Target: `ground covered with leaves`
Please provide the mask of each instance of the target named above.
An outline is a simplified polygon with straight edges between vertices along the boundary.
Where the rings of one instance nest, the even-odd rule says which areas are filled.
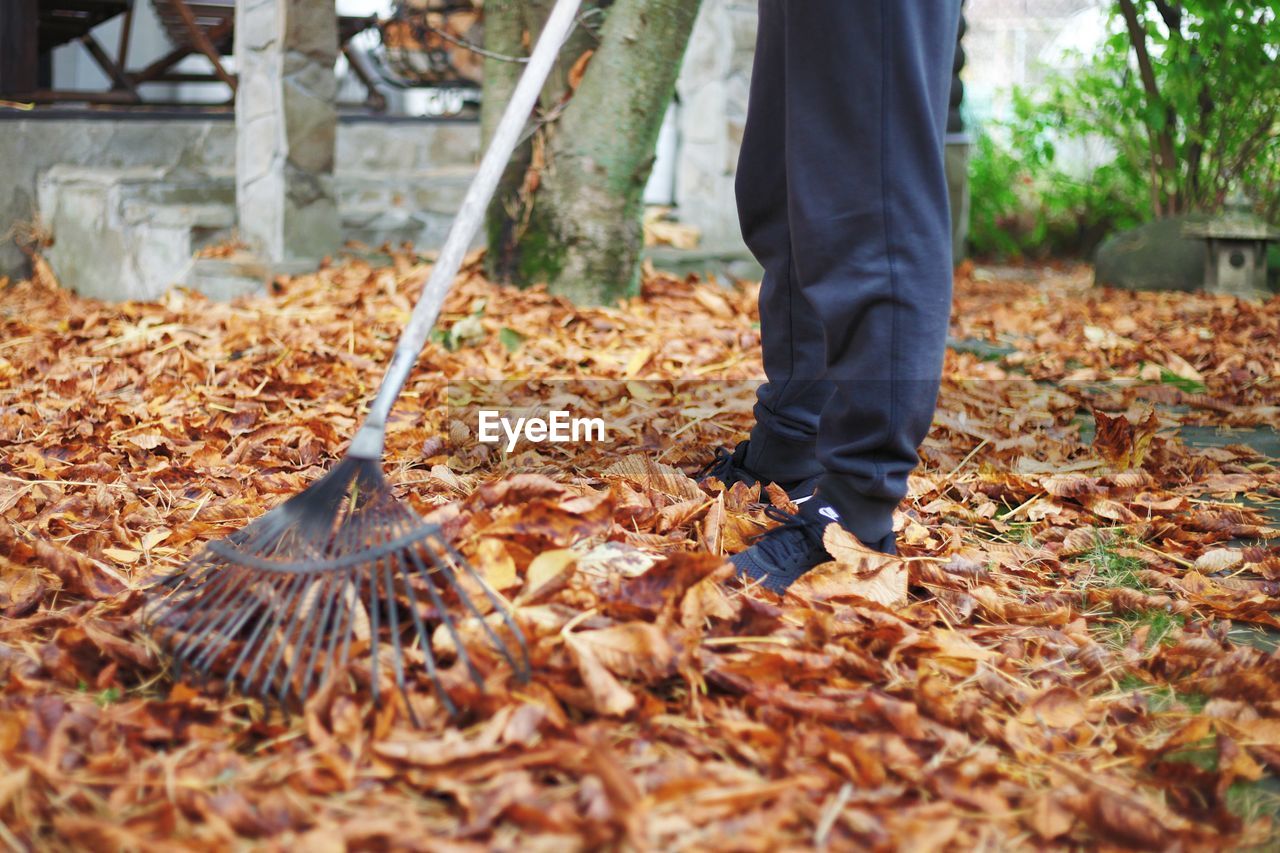
[[[1264,427],[1280,423],[1280,298],[1261,305],[1202,295],[1139,295],[1089,289],[1087,269],[1004,275],[961,269],[941,407],[898,521],[901,561],[833,540],[836,558],[780,596],[735,582],[722,558],[770,523],[754,490],[700,488],[687,474],[750,426],[749,381],[760,376],[755,289],[647,274],[642,296],[614,309],[578,309],[542,293],[503,290],[465,272],[389,426],[387,473],[405,499],[438,522],[507,600],[530,642],[534,678],[519,685],[496,657],[477,656],[489,690],[480,693],[453,667],[444,680],[466,715],[451,722],[420,672],[405,699],[388,689],[371,702],[371,667],[359,663],[295,715],[227,691],[171,682],[153,642],[136,627],[147,584],[210,539],[227,535],[319,476],[342,452],[393,348],[425,268],[407,255],[383,267],[353,260],[277,285],[272,296],[220,305],[177,291],[158,304],[103,305],[59,291],[41,265],[34,280],[0,287],[0,840],[12,847],[121,849],[230,848],[259,843],[284,849],[780,849],[819,846],[917,850],[1099,845],[1115,848],[1199,849],[1272,844],[1280,738],[1278,460],[1226,433],[1208,448],[1183,441],[1190,427]],[[611,424],[602,444],[521,446],[512,455],[473,440],[447,395],[514,378],[536,394],[561,395]],[[405,703],[426,722],[414,730]]]

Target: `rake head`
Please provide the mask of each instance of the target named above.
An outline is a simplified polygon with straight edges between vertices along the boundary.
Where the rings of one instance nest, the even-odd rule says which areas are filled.
[[[431,645],[431,627],[442,624],[452,640],[458,659],[478,687],[483,683],[451,609],[473,618],[493,647],[523,681],[529,677],[529,660],[524,638],[501,599],[433,525],[427,524],[393,495],[376,460],[348,455],[322,478],[269,513],[224,540],[211,542],[181,569],[158,583],[170,591],[147,608],[143,619],[173,656],[178,672],[189,671],[202,680],[219,675],[245,692],[281,702],[304,699],[346,666],[353,653],[369,652],[373,698],[379,701],[380,666],[388,666],[408,709],[406,665],[421,660],[444,706],[453,714],[457,709],[442,685]],[[505,633],[486,620],[477,601],[481,594],[502,619]]]

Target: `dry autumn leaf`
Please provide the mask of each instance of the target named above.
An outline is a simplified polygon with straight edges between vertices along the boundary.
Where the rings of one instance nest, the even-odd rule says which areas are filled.
[[[576,661],[579,674],[597,712],[609,716],[623,716],[636,706],[635,696],[623,686],[597,656],[593,643],[571,633],[565,637],[565,643]]]
[[[296,716],[245,698],[231,685],[169,684],[139,625],[140,587],[211,539],[228,535],[322,474],[342,451],[428,265],[420,255],[396,251],[387,267],[341,255],[317,274],[279,279],[273,294],[222,304],[176,290],[159,302],[107,305],[59,291],[42,261],[35,280],[0,285],[0,759],[0,822],[20,846],[156,848],[467,846],[566,849],[626,846],[680,850],[744,838],[763,849],[1009,848],[1266,848],[1275,823],[1231,807],[1273,783],[1280,766],[1280,681],[1270,647],[1280,626],[1280,547],[1275,534],[1277,460],[1257,438],[1280,419],[1280,317],[1274,307],[1197,294],[1157,295],[1088,288],[1086,270],[1025,268],[996,278],[961,269],[938,414],[895,522],[902,560],[875,555],[832,532],[834,560],[780,598],[742,590],[725,559],[770,525],[761,500],[787,507],[776,487],[695,483],[691,472],[747,434],[759,376],[756,284],[719,285],[645,268],[640,296],[598,309],[488,283],[474,255],[443,310],[456,347],[429,346],[387,433],[387,473],[409,503],[442,527],[502,597],[527,638],[533,679],[521,684],[485,638],[509,630],[491,602],[457,622],[487,689],[476,691],[432,605],[421,607],[446,691],[464,711],[451,719],[432,690],[410,620],[402,621],[407,700],[394,693],[390,666],[380,666],[377,702],[367,655],[375,632],[364,588],[346,584],[328,590],[354,624],[352,663]],[[493,454],[446,404],[460,378],[516,376],[539,407],[564,404],[617,425],[604,443]],[[279,595],[255,585],[243,594],[279,606]],[[553,165],[535,148],[529,181]],[[243,648],[238,642],[210,663],[224,668]],[[309,592],[302,605],[315,614],[324,596]],[[1091,443],[1088,411],[1104,413]]]
[[[804,598],[819,600],[848,596],[855,596],[886,606],[892,606],[906,601],[908,573],[905,561],[884,555],[867,547],[838,525],[832,523],[824,531],[824,546],[834,560],[816,568],[799,579],[787,592]]]

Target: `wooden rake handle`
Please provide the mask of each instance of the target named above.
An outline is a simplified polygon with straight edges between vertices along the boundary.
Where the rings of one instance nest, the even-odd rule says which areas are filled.
[[[467,251],[477,233],[502,174],[514,151],[527,120],[564,42],[574,25],[581,0],[557,0],[482,159],[409,320],[397,344],[395,352],[365,421],[348,450],[348,454],[373,459],[381,458],[387,418],[424,346]]]

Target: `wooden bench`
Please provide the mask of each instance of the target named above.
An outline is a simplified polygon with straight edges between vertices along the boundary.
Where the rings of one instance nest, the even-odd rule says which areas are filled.
[[[171,44],[171,50],[138,71],[127,71],[125,67],[134,9],[134,0],[0,0],[0,97],[36,102],[75,101],[103,104],[138,104],[143,102],[137,87],[147,83],[221,82],[229,88],[233,100],[237,79],[224,66],[223,58],[233,53],[235,0],[149,0]],[[112,89],[102,92],[55,90],[39,85],[40,58],[57,47],[78,40],[112,81]],[[355,35],[378,24],[376,17],[338,16],[339,45],[353,72],[367,89],[366,106],[377,111],[385,109],[386,103],[362,57],[349,44]],[[124,15],[116,57],[110,57],[90,32],[94,27],[119,15]],[[174,67],[191,55],[203,55],[212,65],[210,73],[177,72]]]
[[[235,0],[151,0],[151,4],[173,47],[171,51],[130,76],[135,83],[154,82],[202,82],[219,81],[226,84],[234,95],[236,84],[235,76],[226,70],[221,58],[233,54]],[[385,98],[377,89],[364,63],[350,45],[351,39],[360,32],[377,25],[376,17],[338,16],[339,47],[353,71],[367,89],[366,105],[375,110],[385,109]],[[211,74],[176,73],[170,70],[185,57],[201,54],[212,64]]]

